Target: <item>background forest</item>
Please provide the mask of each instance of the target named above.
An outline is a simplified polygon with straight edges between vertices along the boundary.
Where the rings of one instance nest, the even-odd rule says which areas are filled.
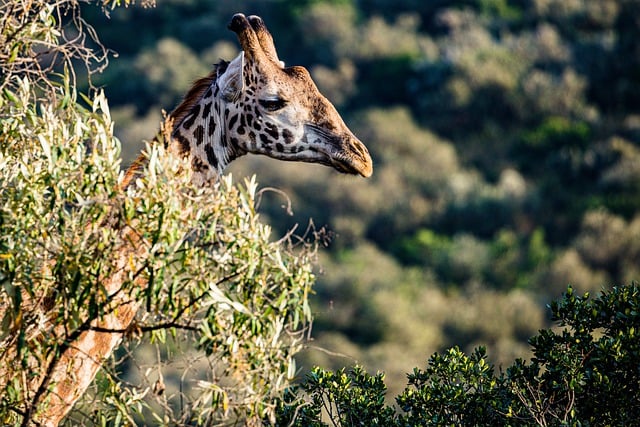
[[[315,321],[310,346],[298,360],[305,371],[315,364],[334,369],[359,361],[368,371],[385,370],[392,395],[406,385],[405,373],[423,364],[432,353],[456,345],[469,352],[477,345],[485,345],[491,362],[507,366],[517,357],[531,357],[527,339],[548,324],[546,304],[572,284],[579,292],[596,292],[615,284],[627,284],[639,277],[640,263],[640,23],[640,3],[635,0],[424,0],[247,1],[159,0],[157,8],[120,8],[107,17],[93,4],[83,12],[106,46],[118,53],[105,73],[92,83],[105,87],[127,162],[157,131],[163,109],[170,111],[195,79],[207,73],[219,59],[233,59],[239,47],[226,25],[234,12],[262,15],[273,34],[280,57],[287,63],[306,66],[325,95],[334,103],[354,133],[368,146],[374,160],[374,176],[367,180],[339,175],[317,165],[280,163],[254,156],[238,159],[231,169],[235,180],[255,173],[261,186],[275,187],[287,193],[294,215],[285,208],[289,201],[278,192],[266,193],[261,202],[261,215],[283,235],[295,225],[302,234],[311,217],[316,227],[326,226],[335,235],[320,257],[314,304]]]

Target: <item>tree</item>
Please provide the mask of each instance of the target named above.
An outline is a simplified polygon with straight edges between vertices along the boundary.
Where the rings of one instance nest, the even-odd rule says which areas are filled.
[[[314,278],[310,267],[316,244],[288,237],[273,241],[270,228],[261,222],[255,208],[257,186],[253,180],[236,186],[227,178],[214,188],[194,188],[190,183],[190,167],[183,161],[167,154],[161,144],[146,146],[147,165],[142,176],[124,190],[120,189],[120,145],[114,134],[106,96],[96,89],[86,96],[77,92],[75,64],[85,63],[89,78],[96,67],[105,66],[105,55],[93,31],[82,20],[77,0],[24,0],[1,4],[0,97],[0,392],[0,425],[56,425],[77,397],[81,399],[67,420],[71,425],[188,424],[224,425],[237,420],[274,419],[275,398],[295,372],[294,354],[299,350],[310,312],[307,300]],[[106,361],[90,359],[91,348],[81,347],[82,339],[93,334],[119,344],[119,352]],[[82,383],[86,363],[104,367],[94,382]],[[74,399],[60,402],[60,387],[74,388]],[[136,317],[132,324],[112,322],[126,312]],[[140,352],[155,345],[153,363],[141,357]],[[104,7],[119,6],[120,0],[101,2]],[[133,367],[139,380],[131,382]]]
[[[616,286],[592,299],[588,294],[579,297],[570,286],[564,296],[550,305],[553,320],[559,324],[559,329],[545,329],[529,340],[534,356],[530,361],[516,360],[510,367],[497,373],[487,361],[484,348],[477,348],[470,357],[457,348],[433,354],[424,370],[417,368],[408,376],[408,386],[395,400],[400,410],[384,404],[386,388],[383,374],[369,375],[361,367],[333,372],[317,369],[308,374],[304,382],[288,391],[278,406],[278,425],[346,426],[355,425],[414,426],[443,425],[508,425],[513,426],[546,425],[633,425],[640,415],[640,341],[636,338],[640,324],[640,285],[634,283],[628,286]]]

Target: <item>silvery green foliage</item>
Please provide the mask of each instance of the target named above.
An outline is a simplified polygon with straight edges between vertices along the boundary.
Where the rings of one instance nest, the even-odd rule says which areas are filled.
[[[124,190],[118,186],[122,179],[119,141],[114,137],[107,99],[100,91],[90,96],[78,96],[71,72],[42,77],[5,68],[1,78],[0,109],[0,388],[0,425],[20,425],[37,393],[46,393],[36,386],[75,338],[105,316],[118,313],[118,301],[132,301],[140,307],[135,322],[126,332],[122,348],[110,359],[68,422],[74,425],[185,424],[225,425],[236,420],[273,419],[274,400],[295,372],[294,354],[301,348],[302,336],[311,316],[307,298],[314,280],[311,264],[315,246],[284,239],[274,240],[269,227],[261,222],[255,208],[257,186],[254,180],[235,186],[228,177],[214,187],[196,188],[191,184],[189,164],[165,151],[161,144],[147,146],[148,163],[143,174]],[[55,27],[54,9],[39,1],[41,21]],[[106,279],[122,277],[116,297],[104,289]],[[47,43],[56,43],[55,31],[46,31]],[[123,247],[136,247],[122,263]],[[145,356],[152,347],[152,360]]]

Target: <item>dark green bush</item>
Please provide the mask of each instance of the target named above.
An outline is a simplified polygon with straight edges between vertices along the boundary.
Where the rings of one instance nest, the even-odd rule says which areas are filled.
[[[607,425],[634,425],[640,415],[640,354],[640,286],[634,283],[628,286],[617,286],[593,299],[587,293],[579,297],[570,286],[561,299],[550,304],[552,318],[560,328],[542,330],[529,340],[535,356],[529,361],[518,359],[508,369],[498,371],[486,361],[486,350],[480,346],[469,357],[456,347],[431,356],[424,370],[416,368],[408,376],[408,386],[395,400],[397,407],[385,403],[386,388],[383,374],[369,375],[359,365],[348,371],[329,372],[316,367],[299,386],[289,389],[278,407],[278,425],[305,426],[361,426],[500,425],[521,426],[542,425],[600,426]]]

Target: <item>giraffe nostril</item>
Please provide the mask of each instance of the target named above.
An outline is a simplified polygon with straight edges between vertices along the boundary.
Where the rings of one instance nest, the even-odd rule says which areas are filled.
[[[367,160],[369,156],[369,153],[363,143],[358,140],[356,140],[354,144],[354,149],[363,160]]]
[[[372,160],[367,148],[359,139],[354,136],[349,136],[351,152],[355,158],[355,167],[358,173],[364,177],[368,177],[371,176],[373,171]]]
[[[351,174],[358,174],[364,177],[370,177],[373,171],[372,160],[365,145],[357,138],[350,133],[339,139],[339,153],[334,159],[334,164],[339,171]]]

